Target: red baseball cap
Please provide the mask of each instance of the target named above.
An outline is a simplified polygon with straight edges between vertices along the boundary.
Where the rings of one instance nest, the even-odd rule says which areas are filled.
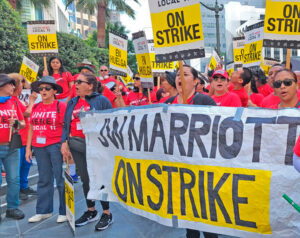
[[[212,76],[213,77],[217,75],[220,75],[226,78],[227,79],[229,79],[229,75],[228,75],[227,71],[226,71],[222,69],[219,69],[215,71]]]

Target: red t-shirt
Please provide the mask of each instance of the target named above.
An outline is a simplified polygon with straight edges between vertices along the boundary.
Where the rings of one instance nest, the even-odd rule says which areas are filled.
[[[269,108],[274,109],[278,109],[279,107],[279,103],[275,104],[269,107]],[[300,108],[300,104],[299,106],[296,108]],[[299,99],[297,103],[298,105],[299,101]]]
[[[171,97],[167,96],[162,98],[161,98],[159,102],[157,103],[166,103],[164,102],[170,98]]]
[[[13,118],[19,120],[24,120],[23,114],[19,106],[17,106],[13,99],[9,99],[4,103],[0,103],[0,135],[1,133],[0,139],[0,143],[8,143],[9,141],[10,128],[9,127],[9,119],[10,119],[12,114],[13,114]],[[14,106],[14,110],[12,110],[13,108]]]
[[[194,93],[192,96],[187,99],[187,104],[193,105],[193,101],[192,103],[191,101],[195,95]],[[174,100],[171,104],[178,104],[178,95],[177,95]]]
[[[234,89],[234,85],[231,83],[229,83],[228,88],[229,91],[232,91]]]
[[[54,77],[56,81],[56,83],[62,87],[63,89],[63,93],[56,95],[56,98],[59,99],[63,99],[67,98],[70,94],[69,85],[69,83],[73,81],[73,77],[71,73],[69,72],[64,72],[63,71],[62,76],[59,74],[53,74],[52,77]]]
[[[250,100],[251,100],[253,104],[258,105],[256,106],[261,107],[262,105],[262,101],[264,100],[264,96],[262,94],[258,93],[252,93],[250,96]]]
[[[263,95],[265,97],[266,97],[270,94],[273,93],[274,90],[273,89],[269,84],[264,84],[264,85],[257,88],[259,93]]]
[[[262,103],[262,107],[265,108],[272,108],[272,106],[276,104],[278,105],[280,102],[280,98],[277,96],[276,96],[272,93],[270,94],[266,97],[263,99]]]
[[[143,93],[135,92],[130,92],[127,97],[125,103],[127,105],[135,106],[148,105],[149,103],[148,96],[144,96]],[[152,91],[150,94],[152,104],[156,102],[156,93]]]
[[[34,105],[32,111],[30,119],[30,123],[32,124],[33,131],[32,146],[39,147],[43,147],[58,143],[61,141],[61,138],[63,126],[63,120],[66,108],[66,104],[63,102],[59,102],[59,105],[57,100],[54,100],[52,104],[48,104],[38,103]],[[59,106],[59,112],[57,111]]]
[[[83,133],[82,128],[80,123],[79,114],[82,111],[89,111],[90,109],[90,105],[84,100],[80,98],[79,99],[73,110],[72,114],[70,132],[72,137],[78,137],[85,138],[85,136]]]
[[[242,88],[238,90],[233,89],[231,92],[237,94],[240,98],[242,105],[242,107],[247,107],[248,101],[248,95],[245,89],[246,88]]]
[[[235,94],[230,92],[227,92],[227,93],[221,96],[219,96],[213,95],[212,97],[218,106],[235,107],[240,107],[242,106],[241,101],[238,95]]]
[[[24,117],[25,121],[25,128],[19,130],[19,133],[21,137],[22,143],[23,147],[24,146],[27,144],[28,128],[29,130],[30,118],[28,117]],[[23,115],[26,110],[28,108],[23,104],[24,103],[17,98],[18,97],[12,96],[12,100],[17,104],[20,109]]]

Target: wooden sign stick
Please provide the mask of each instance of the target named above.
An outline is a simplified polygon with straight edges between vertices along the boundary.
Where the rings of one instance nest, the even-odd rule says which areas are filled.
[[[183,66],[182,61],[179,61],[179,67],[180,75],[182,90],[183,104],[187,104],[187,99],[185,83],[183,68]]]
[[[286,61],[286,68],[289,69],[290,69],[291,55],[291,49],[288,48],[287,50]]]
[[[119,86],[120,83],[119,78],[118,76],[115,76],[115,78],[117,81],[117,83],[116,88],[118,92],[120,91]]]
[[[148,98],[149,104],[152,104],[150,90],[150,88],[146,89],[148,90]]]
[[[11,140],[12,134],[13,126],[10,128],[9,139],[9,143]],[[12,106],[12,112],[11,119],[13,119],[14,111],[14,103]]]
[[[160,89],[160,76],[158,76],[157,81],[157,90]]]
[[[47,66],[47,57],[45,56],[43,57],[44,63],[44,68],[47,72],[48,71]]]

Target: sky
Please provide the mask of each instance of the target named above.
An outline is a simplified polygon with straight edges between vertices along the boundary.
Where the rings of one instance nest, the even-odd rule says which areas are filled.
[[[134,20],[124,14],[121,14],[121,20],[122,24],[126,26],[126,29],[130,31],[129,35],[129,38],[132,38],[132,33],[137,32],[143,30],[146,32],[147,39],[152,39],[152,35],[151,22],[148,0],[139,0],[140,4],[140,5],[136,4],[133,0],[131,0],[127,3],[135,10],[136,18],[135,16],[136,19]]]

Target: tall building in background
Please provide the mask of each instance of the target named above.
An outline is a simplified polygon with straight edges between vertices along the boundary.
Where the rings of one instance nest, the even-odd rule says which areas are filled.
[[[85,39],[87,38],[89,33],[93,33],[92,32],[97,30],[97,14],[96,9],[94,14],[92,14],[86,13],[82,11],[78,11],[78,9],[76,9],[76,27],[75,27],[77,35]]]
[[[204,72],[207,63],[208,65],[210,58],[213,49],[217,47],[216,36],[216,24],[215,13],[209,10],[202,6],[201,7],[201,13],[204,38],[206,57],[199,60],[191,60],[191,64],[195,66],[199,71]],[[227,46],[226,41],[225,8],[220,14],[219,20],[220,26],[220,40],[221,38],[220,47],[221,51],[223,55],[225,55]],[[246,6],[252,6],[258,8],[265,8],[265,0],[242,0],[238,1],[228,0],[218,0],[218,4],[222,4],[225,5],[230,2],[236,2]],[[199,1],[211,7],[215,6],[215,0],[201,0]]]
[[[32,4],[30,0],[22,0],[22,8],[20,12],[21,18],[21,20],[25,26],[27,21],[38,20],[55,20],[58,33],[59,32],[69,32],[69,14],[67,10],[66,9],[65,1],[61,0],[56,0],[50,1],[50,6],[46,8],[37,8]]]

